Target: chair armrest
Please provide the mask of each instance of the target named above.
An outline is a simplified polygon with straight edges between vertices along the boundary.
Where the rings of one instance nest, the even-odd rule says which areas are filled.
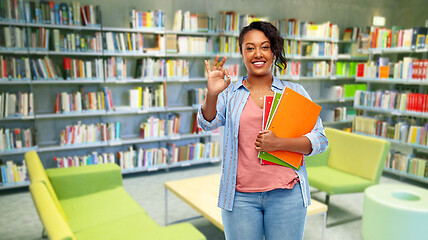
[[[319,154],[312,156],[305,157],[306,165],[308,167],[326,166],[330,152],[330,147],[326,147],[328,148],[323,152]]]
[[[112,163],[107,164],[103,164],[66,168],[59,168],[47,169],[46,172],[58,198],[60,200],[68,198],[72,198],[119,187],[122,187],[122,175],[120,167]]]
[[[47,189],[43,182],[37,182],[31,184],[29,188],[37,211],[43,226],[50,240],[51,239],[74,240],[75,238],[68,224],[64,218],[58,210]]]

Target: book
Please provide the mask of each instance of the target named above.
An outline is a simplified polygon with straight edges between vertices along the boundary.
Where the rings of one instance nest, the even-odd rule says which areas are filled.
[[[321,107],[302,95],[289,88],[286,88],[283,93],[273,114],[271,121],[268,122],[267,129],[273,131],[279,138],[294,138],[302,136],[310,132],[314,127],[320,113]],[[267,153],[276,157],[289,164],[295,169],[299,169],[304,154],[286,151],[273,151]],[[268,158],[263,160],[269,160]],[[265,157],[265,155],[260,157]]]

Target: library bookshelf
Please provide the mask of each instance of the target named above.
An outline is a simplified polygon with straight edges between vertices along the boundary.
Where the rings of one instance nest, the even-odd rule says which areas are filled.
[[[198,103],[189,103],[189,91],[196,88],[205,88],[206,82],[203,60],[213,58],[217,55],[229,57],[227,65],[235,82],[241,76],[245,75],[245,71],[241,65],[238,47],[238,31],[227,26],[219,26],[213,31],[166,30],[163,26],[127,28],[103,26],[101,19],[97,19],[94,24],[80,25],[51,24],[48,20],[38,24],[24,19],[16,20],[1,18],[0,28],[15,31],[29,37],[35,35],[37,41],[13,41],[15,45],[8,46],[0,45],[0,56],[9,59],[25,59],[22,64],[32,64],[36,67],[53,67],[49,70],[57,74],[42,74],[36,77],[0,76],[1,93],[8,92],[14,93],[23,92],[33,93],[32,110],[25,114],[18,114],[0,118],[0,125],[5,128],[20,128],[33,130],[34,145],[0,152],[0,157],[11,159],[15,162],[22,159],[24,153],[31,150],[38,152],[46,167],[55,167],[54,158],[77,154],[84,155],[95,151],[100,153],[125,151],[130,147],[163,148],[170,144],[192,144],[196,142],[208,143],[214,136],[210,133],[194,133],[188,123],[193,122]],[[286,45],[287,60],[300,64],[296,73],[276,74],[279,79],[293,81],[301,83],[317,103],[324,106],[322,117],[326,126],[343,127],[352,123],[347,117],[335,120],[332,114],[338,106],[350,107],[353,99],[342,95],[325,94],[323,90],[354,82],[355,77],[346,73],[337,74],[334,66],[339,62],[365,61],[362,57],[343,56],[338,53],[338,45],[343,43],[338,38],[338,34],[333,37],[305,36],[304,34],[281,31]],[[75,144],[61,144],[60,133],[65,127],[78,124],[120,123],[121,131],[117,139]],[[55,104],[58,93],[65,92],[70,96],[77,92],[83,93],[83,89],[89,93],[104,93],[109,89],[112,95],[105,94],[104,106],[89,110],[69,111],[58,110]],[[180,115],[182,123],[177,134],[160,137],[142,138],[138,136],[138,125],[151,116],[166,119],[171,115]],[[148,107],[142,106],[131,108],[130,91],[137,88],[156,90],[163,86],[163,104]],[[149,166],[123,169],[123,174],[183,167],[199,164],[220,162],[221,156],[165,163]],[[64,75],[67,70],[63,61],[67,58],[85,67],[84,74]],[[322,62],[324,74],[313,74],[306,66],[316,64]],[[205,45],[204,49],[193,49],[186,47],[186,41],[202,41]],[[303,53],[302,46],[315,45],[327,51]],[[15,187],[27,186],[28,182],[0,186],[0,190]],[[68,36],[72,38],[81,37],[81,45],[72,46],[73,39],[65,43]],[[64,43],[58,48],[58,36]],[[107,98],[113,102],[109,108]],[[146,70],[138,69],[143,66],[148,66]],[[214,48],[214,43],[218,43],[218,49]],[[60,65],[64,65],[62,69],[55,69]]]
[[[380,30],[372,27],[371,36],[377,31],[391,32],[390,36],[382,36],[378,38],[370,38],[365,47],[360,51],[369,54],[369,62],[360,66],[356,82],[367,83],[367,91],[355,95],[354,107],[363,112],[362,119],[365,123],[354,121],[353,128],[356,133],[385,139],[391,142],[392,150],[383,170],[390,174],[428,184],[427,162],[426,157],[428,150],[425,127],[428,117],[424,96],[426,96],[428,83],[426,74],[427,64],[423,65],[427,60],[428,46],[423,42],[418,42],[416,36],[423,35],[426,39],[426,27],[425,34],[419,34],[422,28],[405,29],[395,26],[389,29]],[[384,40],[391,40],[392,42],[385,44]],[[362,126],[368,127],[362,131]],[[421,97],[417,100],[415,96]]]

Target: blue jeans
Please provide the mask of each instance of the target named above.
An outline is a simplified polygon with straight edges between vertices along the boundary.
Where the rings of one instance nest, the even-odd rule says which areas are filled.
[[[298,240],[303,239],[304,225],[305,227],[307,209],[304,206],[302,194],[300,188],[300,184],[298,181],[292,189],[277,189],[265,192],[250,193],[236,192],[233,207],[233,211],[222,210],[222,218],[226,240],[263,240],[263,236],[268,240]]]

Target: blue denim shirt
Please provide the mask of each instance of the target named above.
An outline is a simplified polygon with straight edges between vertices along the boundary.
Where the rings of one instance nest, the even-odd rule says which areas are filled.
[[[217,102],[217,112],[215,118],[209,122],[203,117],[201,107],[199,108],[197,120],[200,127],[206,131],[213,130],[224,125],[224,133],[222,170],[219,190],[218,207],[232,212],[233,207],[235,192],[237,170],[238,146],[239,120],[244,107],[251,92],[243,85],[243,81],[247,77],[243,77],[236,82],[230,84],[224,91],[219,94]],[[328,141],[325,135],[325,130],[319,117],[311,132],[305,135],[310,141],[312,145],[312,152],[307,156],[315,155],[324,151],[328,145]],[[271,87],[272,91],[282,93],[286,86],[310,99],[310,97],[304,88],[298,84],[286,81],[282,81],[273,76],[273,82]],[[295,170],[301,183],[301,190],[305,208],[310,204],[310,194],[305,161],[299,170]]]

